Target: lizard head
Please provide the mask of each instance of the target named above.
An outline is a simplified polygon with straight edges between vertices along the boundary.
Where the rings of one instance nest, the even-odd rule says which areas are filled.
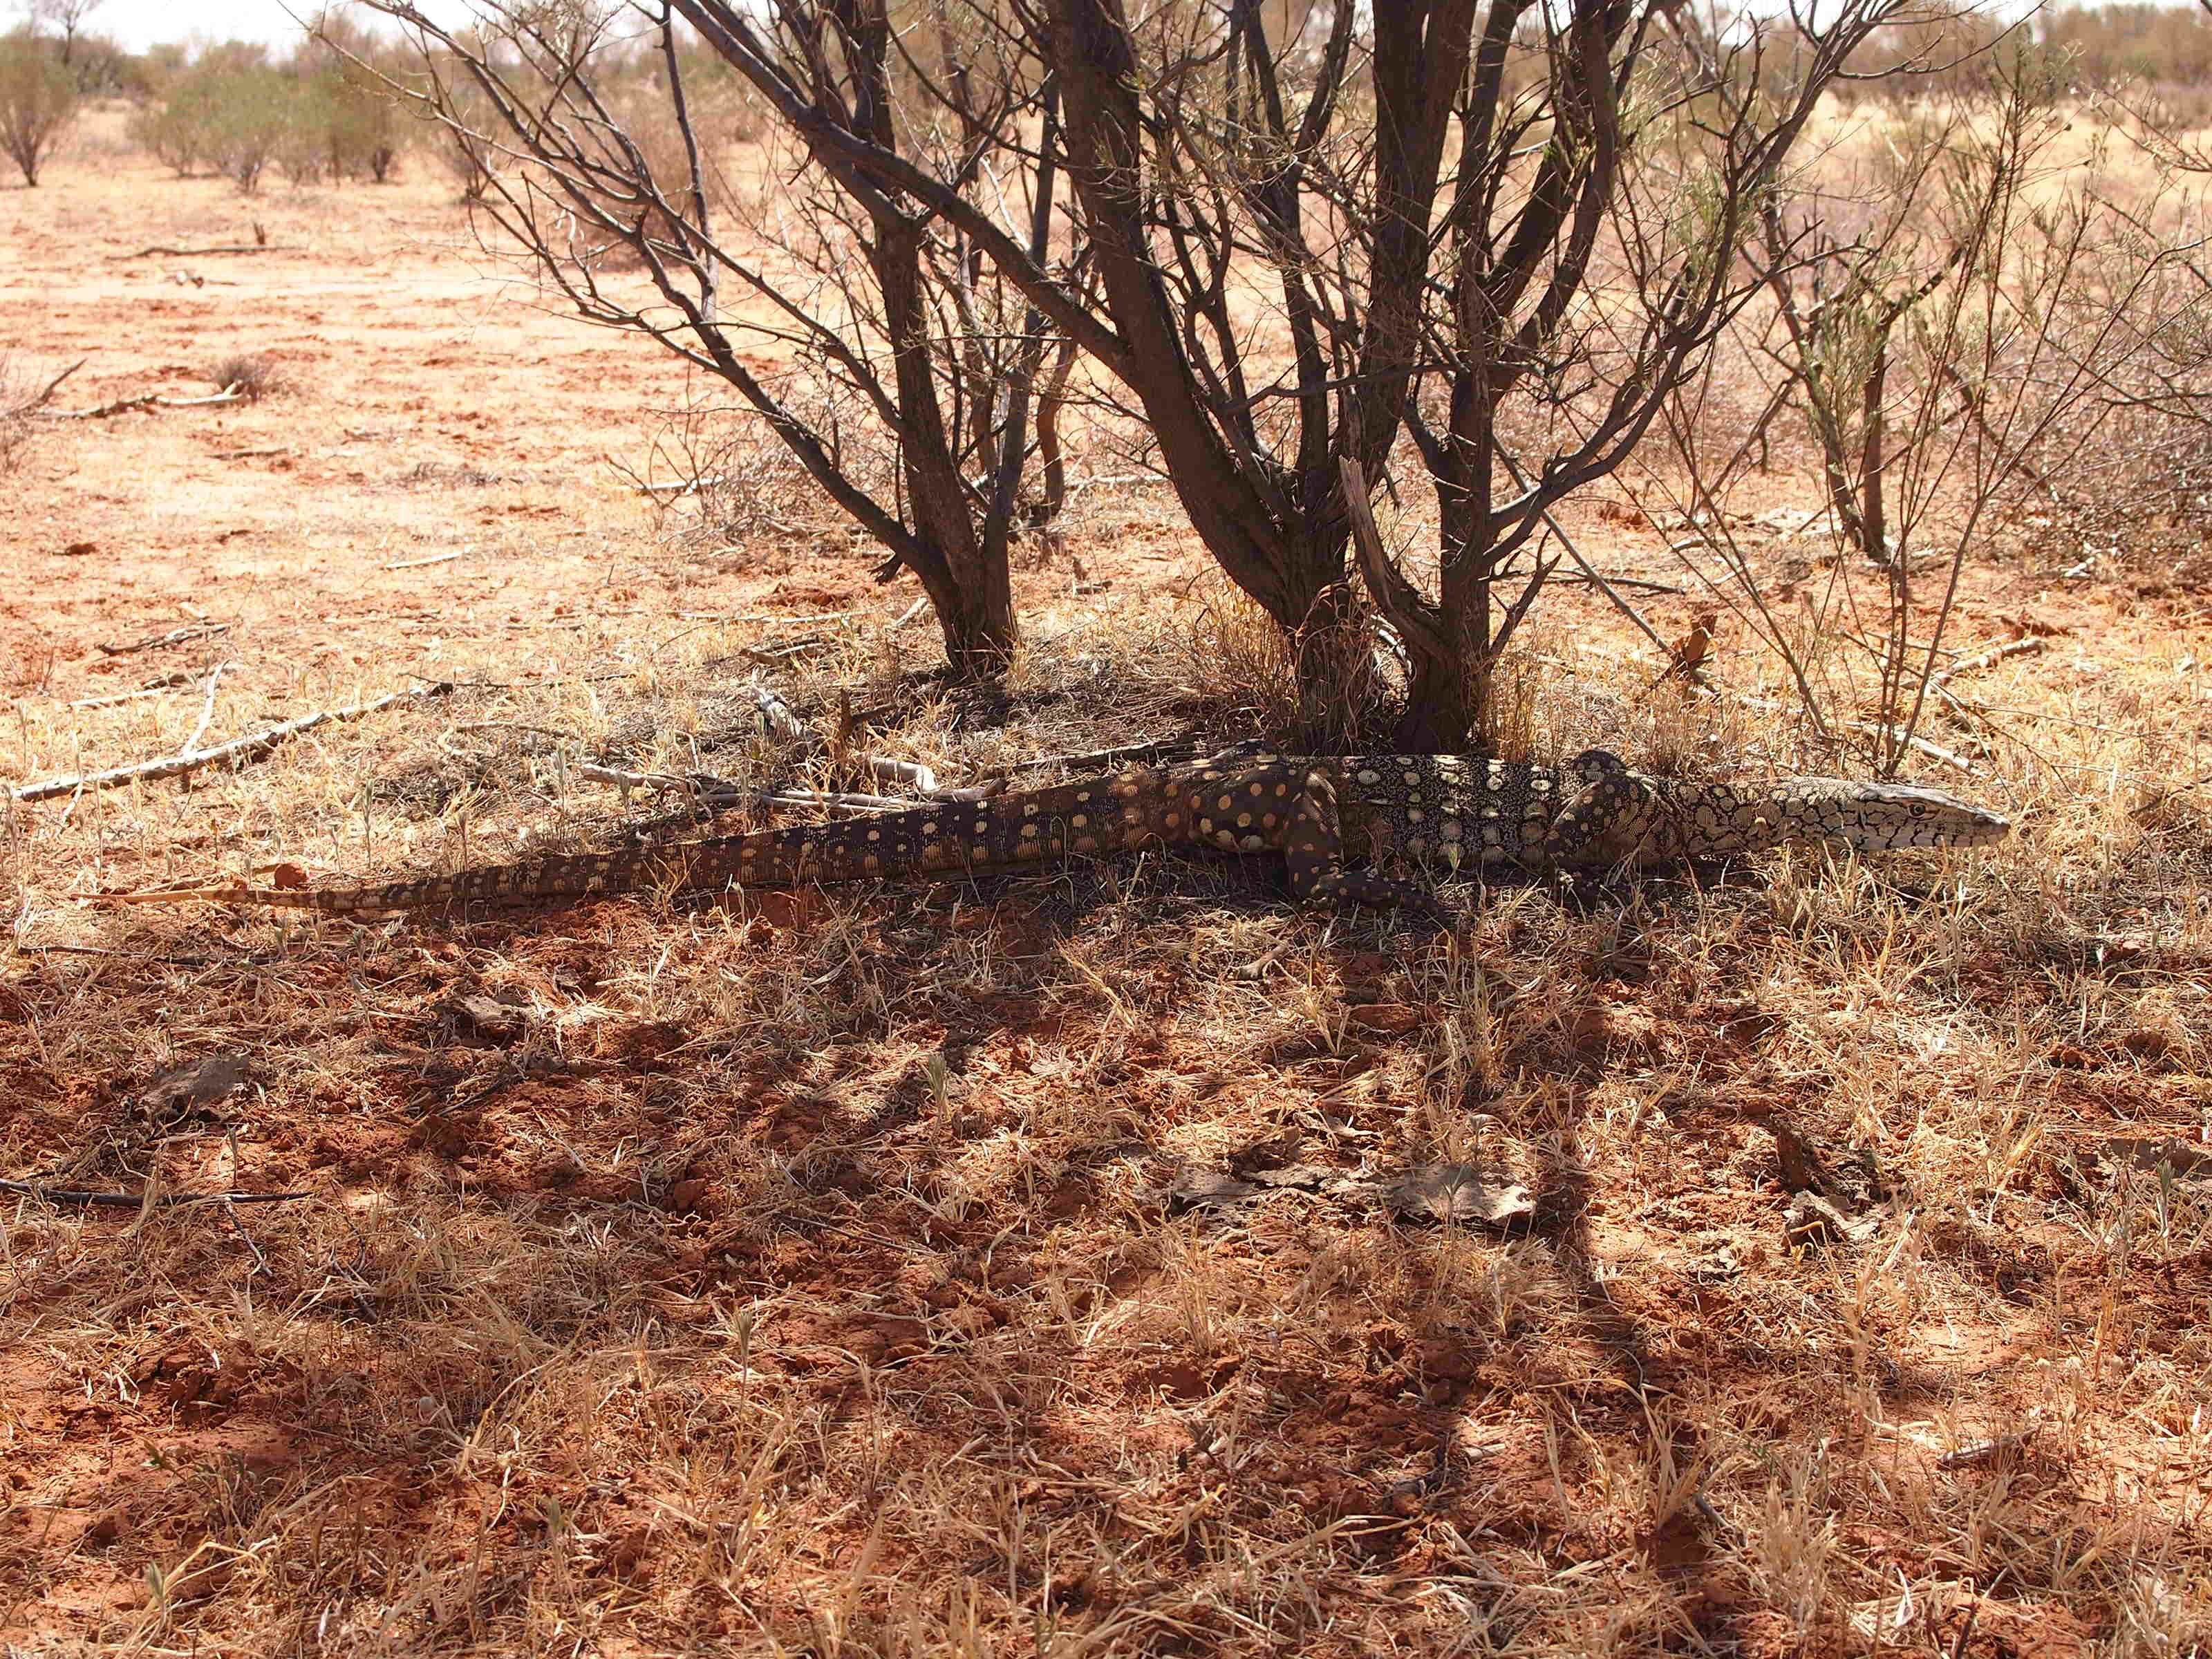
[[[2009,821],[1936,788],[1910,784],[1809,778],[1790,781],[1750,794],[1767,846],[1786,842],[1827,842],[1864,854],[1911,848],[1988,846],[2002,840],[2009,832]]]
[[[1985,846],[2002,839],[2010,830],[2007,819],[1925,786],[1806,777],[1764,785],[1661,779],[1632,774],[1615,764],[1583,773],[1584,787],[1552,824],[1554,855],[1565,864],[1654,864],[1757,854],[1787,843],[1827,844],[1867,854],[1910,848]]]

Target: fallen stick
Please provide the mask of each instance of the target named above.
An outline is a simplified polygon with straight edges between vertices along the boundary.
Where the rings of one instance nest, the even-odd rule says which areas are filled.
[[[705,774],[694,777],[627,770],[580,761],[572,769],[579,777],[623,787],[650,787],[688,794],[699,807],[722,810],[741,805],[814,806],[868,811],[907,811],[929,803],[914,799],[884,797],[867,793],[746,788]]]
[[[2032,1421],[2020,1431],[1965,1445],[1939,1456],[1936,1462],[1937,1468],[1947,1472],[1990,1462],[2005,1452],[2022,1450],[2034,1440],[2042,1426],[2039,1421]]]
[[[1067,768],[1080,771],[1094,770],[1135,758],[1151,765],[1168,757],[1195,757],[1200,751],[1194,736],[1188,734],[1182,738],[1129,744],[1082,753],[1047,756],[1014,762],[994,775],[1003,780],[1014,773],[1045,768]]]
[[[2045,645],[2042,637],[2030,635],[2000,642],[1937,673],[1931,683],[1940,685],[1959,676],[1986,668],[2013,655],[2041,651]]]
[[[728,481],[723,475],[703,475],[689,480],[677,481],[663,483],[641,483],[634,487],[636,494],[656,497],[665,495],[680,498],[704,488],[715,487]]]
[[[103,1207],[141,1209],[147,1206],[149,1195],[50,1187],[0,1178],[0,1189],[59,1204],[76,1204]],[[205,1203],[241,1204],[275,1203],[303,1200],[315,1195],[307,1190],[274,1193],[155,1194],[150,1197],[154,1206],[163,1207]]]
[[[212,720],[217,690],[221,678],[225,671],[236,665],[228,661],[216,664],[205,680],[205,696],[198,720],[191,735],[179,750],[179,755],[189,755],[194,752],[204,738]]]
[[[71,701],[66,706],[72,708],[85,708],[107,707],[161,695],[198,684],[202,677],[187,671],[179,670],[136,690],[88,697]]]
[[[36,801],[133,781],[155,780],[187,773],[213,763],[254,757],[323,724],[360,718],[400,703],[447,696],[455,689],[450,682],[439,682],[423,689],[394,693],[368,703],[316,712],[208,749],[71,777],[48,780],[9,790],[9,799],[18,803]]]
[[[386,563],[380,568],[386,571],[398,571],[419,568],[456,561],[461,556],[457,550],[416,559]]]
[[[217,452],[214,453],[213,459],[227,462],[283,455],[289,453],[286,446],[274,446],[262,447]]]
[[[23,417],[41,410],[61,385],[83,366],[89,358],[82,358],[52,379],[38,395],[28,401],[5,411],[11,417]]]
[[[865,758],[863,765],[871,775],[889,781],[910,784],[924,794],[936,794],[939,788],[934,773],[926,763],[900,760],[883,756],[871,756]]]
[[[1616,574],[1600,575],[1595,572],[1587,574],[1577,571],[1556,574],[1547,579],[1550,582],[1566,585],[1601,586],[1608,584],[1616,588],[1627,588],[1668,595],[1680,595],[1687,591],[1682,586],[1650,580]]]
[[[820,635],[811,635],[780,642],[771,647],[742,647],[736,654],[770,666],[793,657],[826,647],[830,642]]]
[[[133,252],[109,256],[111,262],[119,262],[150,257],[190,258],[231,255],[253,255],[283,251],[278,247],[265,244],[255,245],[220,245],[199,248],[192,248],[160,245],[149,246]]]
[[[1906,747],[1970,775],[1977,771],[1972,761],[1916,734],[1906,738],[1897,727],[1858,719],[1848,719],[1840,723],[1850,729],[1896,741],[1902,738]],[[1772,710],[1787,710],[1797,705],[1775,699],[1744,695],[1734,699],[1746,706]]]
[[[95,641],[95,647],[105,656],[114,657],[214,636],[229,631],[232,624],[200,622],[184,625],[160,635],[150,636],[123,646],[113,646]]]
[[[723,613],[683,611],[678,614],[678,621],[775,625],[809,623],[845,619],[860,614],[854,609],[805,613]]]
[[[122,399],[82,410],[42,411],[45,418],[58,420],[79,419],[101,419],[138,410],[187,409],[237,403],[246,399],[235,381],[215,395],[195,398],[170,398],[150,393]]]
[[[1971,760],[1917,735],[1907,736],[1893,726],[1884,726],[1873,722],[1854,720],[1849,723],[1856,728],[1875,735],[1885,737],[1893,742],[1902,739],[1906,747],[1970,775],[1974,774],[1975,767]]]

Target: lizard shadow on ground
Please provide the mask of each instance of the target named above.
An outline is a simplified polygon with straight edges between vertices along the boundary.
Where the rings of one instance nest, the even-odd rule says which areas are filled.
[[[1132,1150],[1113,1122],[1022,1187],[967,1189],[1020,1123],[982,1111],[934,1131],[927,1074],[909,1060],[884,1066],[842,1094],[763,1066],[700,1084],[684,1073],[719,1064],[714,1042],[683,1032],[604,1076],[529,1079],[422,1133],[382,1101],[331,1112],[349,1161],[319,1168],[315,1122],[288,1122],[299,1142],[266,1153],[270,1179],[386,1188],[397,1200],[581,1218],[625,1236],[682,1306],[738,1296],[767,1308],[752,1340],[777,1382],[823,1412],[802,1475],[859,1496],[894,1497],[897,1472],[880,1468],[884,1412],[919,1458],[951,1455],[972,1439],[970,1415],[991,1431],[964,1459],[1014,1483],[1058,1468],[1035,1501],[1046,1514],[1120,1539],[1127,1448],[1084,1440],[1073,1400],[1155,1432],[1137,1454],[1153,1506],[1194,1503],[1225,1480],[1255,1513],[1280,1504],[1310,1527],[1343,1523],[1379,1566],[1413,1563],[1453,1528],[1553,1550],[1573,1520],[1574,1445],[1563,1482],[1516,1402],[1515,1371],[1542,1362],[1547,1331],[1506,1331],[1492,1344],[1407,1341],[1425,1304],[1460,1291],[1391,1224],[1310,1223],[1309,1201],[1287,1194],[1200,1240],[1249,1235],[1224,1272],[1306,1273],[1329,1249],[1374,1246],[1397,1270],[1370,1320],[1194,1344],[1163,1324],[1118,1358],[1085,1333],[1133,1304],[1148,1319],[1175,1293],[1178,1227],[1135,1225],[1116,1167]],[[840,897],[879,935],[880,1011],[854,1023],[853,1053],[927,1022],[956,1079],[1009,1035],[1079,1040],[1085,1028],[1054,1012],[1063,990],[1083,991],[1059,955],[1124,906],[1133,933],[1159,934],[1197,910],[1280,915],[1285,928],[1304,926],[1256,861],[1188,860],[1158,886],[1097,871]],[[518,920],[314,940],[281,964],[302,1000],[239,1030],[279,1083],[321,1062],[335,1007],[381,994],[380,1042],[403,994],[426,1000],[447,946],[548,982],[627,930],[652,936],[628,901]],[[1666,1417],[1686,1459],[1698,1449],[1678,1407],[1695,1379],[1650,1321],[1593,1269],[1594,1176],[1573,1115],[1535,1182],[1545,1199],[1529,1232],[1568,1297],[1561,1332],[1601,1361],[1555,1389],[1578,1425],[1632,1444]],[[408,1473],[422,1454],[402,1440],[363,1434],[313,1395],[270,1397],[266,1409],[308,1431],[318,1476],[349,1467]],[[1172,1589],[1071,1577],[1045,1587],[1033,1562],[979,1558],[974,1542],[934,1546],[934,1565],[1050,1595],[1063,1610]],[[964,996],[939,981],[960,912],[988,907],[1013,963],[996,996]],[[1673,1517],[1650,1543],[1653,1559],[1687,1581],[1714,1573],[1725,1540],[1697,1514]],[[461,1363],[410,1328],[418,1351],[392,1353],[379,1388],[443,1400]],[[772,1149],[782,1172],[774,1206],[750,1214],[729,1170],[756,1167],[721,1149],[743,1141]],[[607,1166],[618,1134],[670,1156],[670,1187],[617,1186]],[[1060,1093],[1111,1092],[1168,1067],[1141,1030],[1126,1068],[1094,1069]],[[1368,916],[1346,921],[1342,945],[1389,950],[1422,928]],[[1728,1336],[1757,1373],[1820,1366],[1810,1352],[1756,1352]],[[1884,1382],[1894,1398],[1940,1397],[1942,1375],[1915,1367]],[[775,951],[822,922],[811,900],[795,921],[744,948]],[[1596,915],[1625,894],[1575,883],[1562,902]],[[283,1291],[309,1296],[298,1258],[276,1251]],[[101,986],[50,987],[52,999],[125,990],[112,969]],[[1503,1426],[1473,1452],[1455,1438],[1485,1417]],[[586,1528],[611,1527],[603,1495],[583,1493]],[[488,1374],[465,1397],[490,1413],[501,1379]],[[814,1074],[842,1082],[837,1051]]]

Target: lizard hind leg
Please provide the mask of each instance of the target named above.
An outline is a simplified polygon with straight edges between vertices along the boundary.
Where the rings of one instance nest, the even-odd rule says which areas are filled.
[[[1566,800],[1542,840],[1540,863],[1553,870],[1595,870],[1635,865],[1668,852],[1657,834],[1662,826],[1663,804],[1649,781],[1629,772],[1613,757],[1594,750],[1577,757],[1565,771],[1570,777],[1579,777],[1584,787]]]
[[[1307,773],[1292,799],[1283,842],[1291,892],[1304,907],[1318,908],[1346,902],[1381,908],[1409,908],[1419,911],[1448,932],[1454,928],[1453,918],[1425,891],[1409,884],[1390,880],[1367,871],[1346,870],[1337,799],[1333,781],[1317,768]]]

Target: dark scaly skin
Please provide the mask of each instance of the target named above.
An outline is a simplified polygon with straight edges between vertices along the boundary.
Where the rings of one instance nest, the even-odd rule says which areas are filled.
[[[871,817],[606,854],[565,854],[355,890],[215,888],[134,896],[261,903],[345,916],[582,898],[629,892],[745,890],[876,879],[951,879],[1183,845],[1285,856],[1291,893],[1303,902],[1408,906],[1447,920],[1425,890],[1346,866],[1395,857],[1450,869],[1505,863],[1534,870],[1638,866],[1759,852],[1793,840],[1870,852],[1909,846],[1986,845],[2007,833],[2006,821],[1930,788],[1816,779],[1753,787],[1678,781],[1632,774],[1615,757],[1593,750],[1557,769],[1450,756],[1370,756],[1327,759],[1233,752],[1182,769],[1139,769],[975,803],[931,805]]]

